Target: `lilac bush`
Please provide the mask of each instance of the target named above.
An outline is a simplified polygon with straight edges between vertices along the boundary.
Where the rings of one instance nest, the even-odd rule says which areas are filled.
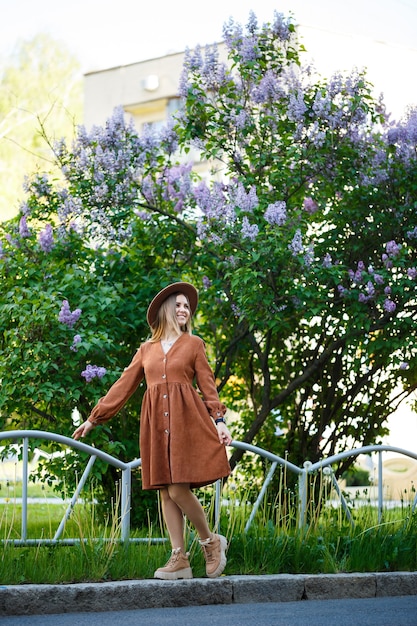
[[[45,393],[19,401],[18,410],[54,411],[66,420],[73,402],[84,416],[109,382],[147,336],[146,305],[153,293],[173,279],[192,279],[200,289],[202,305],[196,320],[198,331],[213,348],[210,355],[222,395],[239,416],[233,436],[265,446],[299,462],[335,452],[348,442],[366,446],[384,434],[386,417],[414,392],[416,365],[417,220],[416,115],[411,109],[398,124],[391,123],[382,101],[375,98],[365,73],[355,69],[323,79],[314,67],[305,64],[293,20],[276,13],[270,23],[260,25],[252,12],[245,27],[230,20],[223,29],[227,61],[215,46],[187,51],[179,86],[180,108],[164,129],[145,128],[141,135],[119,107],[103,127],[79,128],[72,146],[61,140],[55,146],[59,177],[40,175],[28,178],[20,218],[6,227],[0,243],[4,289],[5,349],[1,374],[4,391],[0,403],[11,415],[16,409],[10,400],[16,385],[8,372],[18,373],[19,389],[26,389],[28,374],[17,347],[23,337],[37,365],[31,374]],[[202,178],[188,156],[195,148],[211,169]],[[285,433],[277,440],[272,416],[279,408]],[[233,453],[232,464],[239,460],[239,452]],[[69,301],[80,307],[71,312]]]
[[[241,415],[246,415],[241,432],[246,441],[267,435],[270,410],[278,405],[288,424],[287,436],[280,440],[281,452],[304,449],[298,460],[318,458],[318,444],[325,431],[330,434],[320,448],[329,454],[340,448],[347,437],[361,443],[372,443],[384,430],[384,419],[396,405],[389,393],[400,385],[404,399],[412,392],[413,384],[399,363],[416,363],[416,342],[412,328],[416,318],[415,299],[415,226],[416,214],[412,198],[416,190],[415,114],[411,112],[396,128],[391,125],[382,100],[374,98],[364,72],[337,73],[325,82],[313,68],[303,65],[293,22],[276,13],[272,24],[260,25],[252,14],[245,29],[231,20],[224,28],[229,64],[211,52],[187,55],[180,87],[186,104],[181,119],[183,140],[196,144],[206,159],[220,159],[225,183],[195,189],[195,199],[201,214],[197,234],[215,250],[219,262],[218,291],[226,294],[234,318],[239,311],[237,334],[248,324],[257,374],[243,362],[233,368],[247,384],[247,394],[242,393]],[[237,185],[256,190],[257,205],[249,212],[232,203]]]

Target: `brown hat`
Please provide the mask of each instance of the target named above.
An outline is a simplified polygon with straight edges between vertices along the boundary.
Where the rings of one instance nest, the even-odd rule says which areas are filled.
[[[190,305],[191,315],[194,315],[198,302],[198,293],[195,287],[189,283],[185,282],[178,282],[170,285],[161,290],[152,300],[148,308],[147,315],[147,319],[149,326],[153,326],[156,321],[158,311],[162,303],[171,295],[177,293],[183,293],[187,298]]]

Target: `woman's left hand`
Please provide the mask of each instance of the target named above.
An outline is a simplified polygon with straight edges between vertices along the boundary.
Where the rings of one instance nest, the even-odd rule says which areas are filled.
[[[220,422],[216,425],[220,443],[223,445],[230,445],[232,438],[230,433],[225,423],[224,422]]]

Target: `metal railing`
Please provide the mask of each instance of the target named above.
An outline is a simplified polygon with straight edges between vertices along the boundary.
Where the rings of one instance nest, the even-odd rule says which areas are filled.
[[[27,545],[31,543],[55,543],[59,541],[62,535],[66,522],[70,516],[97,458],[121,470],[121,538],[123,542],[129,539],[130,530],[131,474],[132,470],[141,465],[141,460],[137,459],[126,463],[94,447],[64,436],[46,431],[28,430],[20,430],[0,432],[0,440],[16,440],[21,439],[23,443],[22,458],[22,506],[21,539],[12,541],[16,545]],[[28,483],[29,445],[29,439],[39,439],[52,441],[78,450],[89,455],[89,460],[79,481],[57,530],[52,540],[27,540]],[[75,540],[66,540],[67,544]]]
[[[378,497],[377,501],[378,513],[378,521],[381,521],[383,509],[383,473],[382,452],[393,452],[417,460],[417,453],[400,448],[387,445],[375,445],[352,449],[323,459],[313,464],[309,461],[305,461],[302,468],[291,463],[287,460],[261,448],[240,442],[232,441],[231,446],[252,452],[271,461],[271,466],[253,508],[245,530],[248,530],[269,484],[278,465],[285,467],[298,475],[299,517],[299,527],[305,526],[307,509],[308,477],[316,472],[321,471],[329,476],[343,508],[350,522],[353,523],[349,507],[332,469],[332,465],[346,458],[374,453],[378,453]],[[417,492],[412,505],[413,512],[417,504]]]
[[[121,470],[121,490],[120,517],[121,541],[131,541],[130,532],[131,488],[132,470],[141,465],[141,459],[136,459],[126,463],[92,446],[55,433],[34,430],[1,431],[0,441],[11,440],[22,440],[22,497],[21,540],[2,540],[18,545],[31,545],[60,543],[71,544],[77,542],[77,539],[61,539],[66,524],[95,463],[97,458]],[[52,441],[87,454],[89,458],[81,477],[64,513],[63,517],[52,539],[28,539],[27,534],[29,463],[29,439],[38,439]],[[353,449],[340,453],[314,463],[306,461],[301,468],[271,452],[244,442],[232,441],[231,446],[257,455],[272,462],[252,509],[244,531],[248,531],[278,466],[294,472],[298,477],[298,490],[299,528],[306,524],[308,488],[308,479],[313,473],[321,471],[329,476],[336,493],[349,520],[353,524],[348,504],[333,472],[332,465],[351,456],[367,455],[373,453],[378,453],[378,520],[381,520],[383,509],[383,475],[382,452],[394,452],[417,460],[417,454],[401,448],[384,445],[376,445]],[[214,508],[215,524],[218,528],[220,524],[221,494],[221,481],[217,481],[215,488],[215,501]],[[413,500],[412,511],[417,505],[417,493]],[[153,542],[165,541],[165,539],[152,538]],[[134,541],[149,541],[149,539],[137,539]]]

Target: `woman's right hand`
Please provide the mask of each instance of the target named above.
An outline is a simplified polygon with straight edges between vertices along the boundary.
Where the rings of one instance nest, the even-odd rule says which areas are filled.
[[[88,420],[87,420],[83,423],[73,432],[72,437],[76,440],[81,439],[79,438],[84,437],[94,428],[94,424]]]

